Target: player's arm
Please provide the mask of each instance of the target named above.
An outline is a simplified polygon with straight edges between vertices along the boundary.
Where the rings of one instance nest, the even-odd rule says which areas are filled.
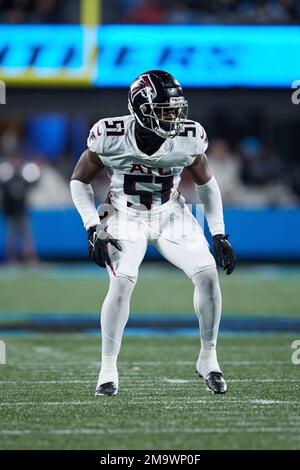
[[[195,184],[195,189],[199,202],[204,205],[204,211],[208,226],[213,238],[217,264],[223,267],[227,274],[231,274],[235,267],[236,263],[236,257],[233,249],[228,241],[228,235],[225,235],[225,231],[222,200],[218,184],[212,173],[210,172],[206,156],[204,153],[196,157],[192,165],[187,168]]]
[[[102,162],[96,153],[92,152],[90,149],[86,149],[82,154],[76,165],[72,175],[71,180],[77,180],[83,182],[81,183],[90,184],[104,167]]]
[[[117,249],[121,250],[119,243],[115,240],[106,232],[101,224],[99,215],[95,206],[94,193],[91,184],[90,184],[104,167],[104,166],[97,154],[88,149],[82,154],[72,174],[70,185],[73,202],[81,217],[85,228],[88,234],[88,248],[89,258],[97,263],[100,267],[105,267],[107,263],[111,267],[111,263],[107,247],[108,243],[114,245]]]
[[[94,194],[91,183],[103,168],[104,166],[97,154],[88,149],[82,153],[82,154],[72,174],[70,186],[73,201],[82,219],[85,229],[87,230],[91,227],[100,224],[100,219],[95,206]]]

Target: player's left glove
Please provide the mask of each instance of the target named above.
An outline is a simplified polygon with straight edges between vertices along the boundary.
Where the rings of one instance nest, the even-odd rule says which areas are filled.
[[[230,275],[233,271],[237,263],[237,259],[233,248],[228,240],[229,235],[218,234],[213,237],[214,249],[215,252],[217,265],[221,267],[225,270],[227,275]]]
[[[121,252],[122,248],[117,240],[111,237],[108,233],[103,230],[101,225],[97,225],[89,228],[88,233],[88,250],[89,258],[101,267],[111,266],[111,262],[110,257],[108,251],[108,242]]]

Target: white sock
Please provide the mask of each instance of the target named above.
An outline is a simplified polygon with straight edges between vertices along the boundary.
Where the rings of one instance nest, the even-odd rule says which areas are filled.
[[[221,316],[221,294],[219,285],[218,276],[216,268],[210,268],[198,273],[192,278],[195,286],[194,297],[194,307],[199,321],[201,337],[201,348],[197,362],[197,370],[205,379],[211,371],[220,371],[216,351],[216,346],[220,320]]]
[[[129,307],[131,295],[135,284],[126,278],[122,277],[111,277],[108,291],[101,310],[101,323],[102,345],[102,359],[100,372],[97,386],[104,383],[113,381],[118,387],[117,357],[119,353],[124,329],[128,319],[129,313]]]
[[[209,373],[214,371],[215,372],[221,372],[221,370],[218,363],[216,349],[211,350],[209,351],[205,351],[201,348],[198,359],[196,364],[196,368],[199,373],[201,374],[204,379],[206,379]]]
[[[106,356],[102,355],[101,362],[101,368],[97,384],[97,389],[99,385],[109,382],[113,382],[118,388],[118,381],[117,360],[117,356]]]

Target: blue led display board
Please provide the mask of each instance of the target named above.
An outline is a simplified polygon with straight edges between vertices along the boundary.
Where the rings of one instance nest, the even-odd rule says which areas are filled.
[[[53,86],[66,85],[89,85],[91,81],[91,69],[95,69],[90,65],[89,58],[92,53],[93,46],[97,41],[97,33],[92,34],[87,30],[78,25],[59,25],[55,26],[45,25],[0,25],[0,79],[5,81],[9,85],[49,85]]]
[[[102,25],[97,28],[89,28],[78,25],[27,25],[0,25],[0,78],[9,84],[20,85],[49,85],[100,86],[109,87],[127,86],[141,72],[151,69],[164,69],[175,75],[184,86],[197,87],[226,87],[230,86],[251,87],[291,87],[292,82],[300,78],[300,63],[298,59],[300,48],[300,26],[213,26],[193,25],[189,26],[157,25]]]
[[[119,86],[128,85],[134,77],[143,71],[156,68],[165,69],[176,76],[184,86],[199,87],[217,87],[236,86],[265,87],[269,86],[290,87],[293,80],[300,78],[300,27],[228,26],[132,26],[111,25],[99,28],[98,34],[100,49],[98,64],[97,85],[109,86]]]

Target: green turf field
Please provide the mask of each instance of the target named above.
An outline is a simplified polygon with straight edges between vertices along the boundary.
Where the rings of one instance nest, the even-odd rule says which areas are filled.
[[[202,381],[196,377],[194,370],[198,347],[198,338],[168,337],[125,338],[120,359],[120,391],[118,397],[93,397],[98,368],[98,336],[68,334],[64,335],[40,335],[12,337],[7,338],[8,366],[0,366],[1,375],[0,384],[0,445],[2,449],[212,449],[297,449],[300,443],[300,425],[299,372],[296,366],[291,364],[291,342],[294,337],[227,337],[220,340],[219,352],[229,388],[226,396],[215,396],[206,391]]]
[[[22,269],[9,268],[0,270],[0,312],[61,312],[70,313],[97,312],[105,295],[108,283],[106,273],[93,265],[57,266],[46,265],[41,267]],[[300,315],[300,268],[280,268],[264,266],[257,268],[239,268],[230,276],[220,275],[223,298],[223,314],[288,315]],[[145,265],[141,268],[140,277],[132,297],[131,310],[136,313],[161,313],[165,314],[188,313],[193,313],[193,287],[191,281],[180,271],[162,263],[158,265]]]
[[[229,386],[227,396],[214,396],[207,392],[203,383],[194,372],[199,343],[198,336],[125,336],[120,358],[120,392],[116,398],[94,398],[94,391],[99,370],[100,352],[100,335],[67,333],[51,334],[7,334],[1,327],[8,322],[21,324],[22,313],[33,313],[39,318],[45,314],[98,313],[107,287],[107,280],[104,272],[91,265],[42,265],[30,268],[6,267],[0,269],[0,340],[5,340],[7,348],[7,365],[0,365],[0,449],[265,449],[300,449],[300,366],[291,364],[292,342],[300,338],[298,333],[288,335],[249,335],[246,330],[242,335],[221,336],[219,342],[219,358]],[[269,316],[300,318],[300,269],[296,267],[241,267],[230,277],[220,275],[224,302],[223,315],[236,315],[237,321],[246,315]],[[131,310],[133,314],[172,314],[193,315],[192,286],[182,273],[163,264],[144,266],[134,293]]]

